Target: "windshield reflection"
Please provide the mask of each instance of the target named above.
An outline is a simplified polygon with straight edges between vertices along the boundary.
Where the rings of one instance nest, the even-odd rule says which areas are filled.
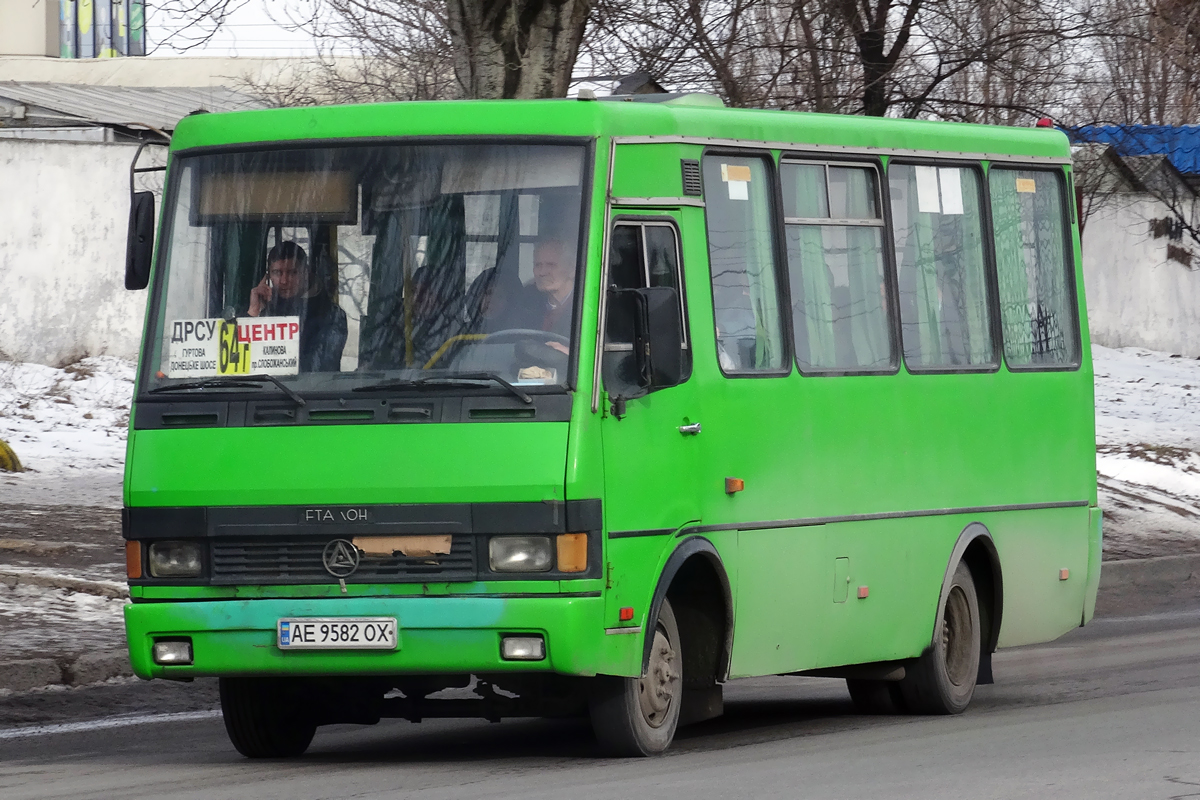
[[[201,156],[182,159],[166,245],[166,275],[156,316],[155,381],[254,374],[279,376],[303,388],[382,375],[413,380],[433,374],[486,373],[517,386],[562,385],[568,372],[577,280],[584,148],[553,144],[326,148]]]

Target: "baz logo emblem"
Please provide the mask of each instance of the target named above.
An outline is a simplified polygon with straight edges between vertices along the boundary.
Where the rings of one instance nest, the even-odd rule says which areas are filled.
[[[328,573],[337,578],[345,578],[355,573],[359,566],[360,560],[359,550],[349,541],[342,539],[336,539],[329,542],[324,549],[322,556],[324,567]]]
[[[369,521],[367,508],[349,508],[341,509],[311,508],[303,510],[302,523],[352,523]]]

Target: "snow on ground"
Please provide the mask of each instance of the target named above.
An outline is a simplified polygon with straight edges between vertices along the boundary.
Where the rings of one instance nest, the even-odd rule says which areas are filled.
[[[0,503],[65,504],[120,506],[126,434],[135,365],[118,357],[89,357],[61,369],[27,363],[0,362],[0,439],[11,445],[27,472],[0,474]]]
[[[1094,345],[1097,435],[1097,463],[1101,505],[1105,515],[1105,558],[1116,558],[1200,551],[1200,361],[1137,348],[1110,349]]]

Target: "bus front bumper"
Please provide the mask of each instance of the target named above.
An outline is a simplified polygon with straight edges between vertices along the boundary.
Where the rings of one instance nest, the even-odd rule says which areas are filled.
[[[603,625],[604,599],[597,596],[515,597],[437,597],[355,597],[324,599],[265,599],[135,603],[125,606],[126,631],[132,667],[139,677],[176,679],[231,676],[308,676],[526,672],[540,671],[571,675],[637,675],[640,671],[642,639],[640,635],[607,635]],[[396,617],[399,643],[395,650],[281,650],[277,643],[277,620],[300,617]],[[539,661],[509,661],[501,658],[500,643],[505,635],[543,635],[546,657]],[[155,640],[191,640],[193,663],[167,666],[154,663],[152,651]]]

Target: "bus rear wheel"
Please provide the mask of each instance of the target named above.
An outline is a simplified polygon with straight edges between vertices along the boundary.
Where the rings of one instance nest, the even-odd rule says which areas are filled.
[[[907,671],[906,677],[900,682],[900,693],[909,712],[921,714],[960,714],[967,708],[975,689],[980,660],[981,642],[981,623],[977,596],[971,572],[965,563],[959,562],[951,579],[942,613],[936,624],[932,645]]]
[[[282,758],[299,756],[305,752],[313,739],[317,727],[311,716],[298,709],[303,699],[290,683],[284,680],[263,678],[220,678],[219,689],[223,717],[228,736],[239,753],[250,758]]]
[[[650,633],[653,637],[650,656],[645,672],[640,678],[600,677],[589,703],[590,718],[597,739],[605,750],[613,755],[634,757],[655,755],[664,752],[672,742],[678,724],[682,699],[683,676],[679,632],[670,602],[664,598],[655,626]]]

